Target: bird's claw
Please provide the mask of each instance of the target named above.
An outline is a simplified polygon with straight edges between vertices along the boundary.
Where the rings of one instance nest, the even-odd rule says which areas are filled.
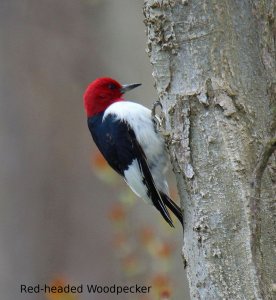
[[[154,122],[155,128],[157,132],[162,132],[164,127],[164,114],[161,110],[161,113],[158,115],[156,112],[157,107],[160,107],[162,111],[163,107],[163,106],[159,100],[158,100],[154,102],[151,114]]]
[[[155,117],[156,115],[156,108],[159,106],[161,109],[162,111],[163,107],[162,103],[158,100],[154,102],[152,110],[152,117]]]

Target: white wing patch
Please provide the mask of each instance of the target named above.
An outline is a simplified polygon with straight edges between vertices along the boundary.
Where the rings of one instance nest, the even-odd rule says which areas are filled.
[[[135,159],[129,167],[124,173],[125,179],[126,182],[135,194],[139,197],[143,199],[147,202],[151,204],[152,204],[151,200],[148,198],[147,194],[147,190],[146,186],[143,182],[143,178],[139,167],[138,161]]]

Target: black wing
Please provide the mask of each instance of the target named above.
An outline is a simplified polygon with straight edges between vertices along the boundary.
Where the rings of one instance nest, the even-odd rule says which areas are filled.
[[[88,126],[95,142],[98,148],[105,158],[111,167],[118,173],[122,176],[124,176],[124,171],[128,169],[129,165],[136,159],[136,155],[134,152],[134,146],[129,137],[128,132],[128,128],[126,123],[116,120],[115,116],[109,114],[102,123],[102,116],[99,115],[88,119]]]

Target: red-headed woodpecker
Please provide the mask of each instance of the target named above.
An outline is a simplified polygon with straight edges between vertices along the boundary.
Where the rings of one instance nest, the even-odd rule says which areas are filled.
[[[121,175],[135,194],[145,200],[145,201],[154,205],[168,223],[173,227],[173,222],[167,208],[171,210],[183,225],[183,218],[181,210],[168,196],[168,185],[164,174],[166,170],[167,162],[167,157],[164,150],[164,142],[160,134],[156,132],[150,110],[143,106],[134,102],[124,101],[123,94],[128,91],[140,86],[140,84],[134,84],[122,85],[113,79],[109,78],[98,78],[89,85],[86,90],[84,96],[84,104],[88,120],[88,127],[95,142],[100,151],[109,164],[117,173]]]

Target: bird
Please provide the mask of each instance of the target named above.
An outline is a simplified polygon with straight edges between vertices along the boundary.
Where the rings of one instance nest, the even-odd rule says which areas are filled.
[[[84,106],[87,117],[87,122],[89,130],[96,145],[109,165],[121,176],[134,193],[148,203],[153,205],[157,209],[168,224],[174,228],[174,224],[168,209],[174,214],[183,226],[183,215],[179,206],[169,197],[168,186],[165,174],[167,169],[168,159],[165,150],[164,140],[160,133],[156,130],[151,114],[151,110],[140,104],[131,101],[127,101],[123,98],[125,93],[141,85],[137,83],[123,85],[111,78],[105,77],[95,79],[90,83],[86,89],[83,97],[84,101]]]

